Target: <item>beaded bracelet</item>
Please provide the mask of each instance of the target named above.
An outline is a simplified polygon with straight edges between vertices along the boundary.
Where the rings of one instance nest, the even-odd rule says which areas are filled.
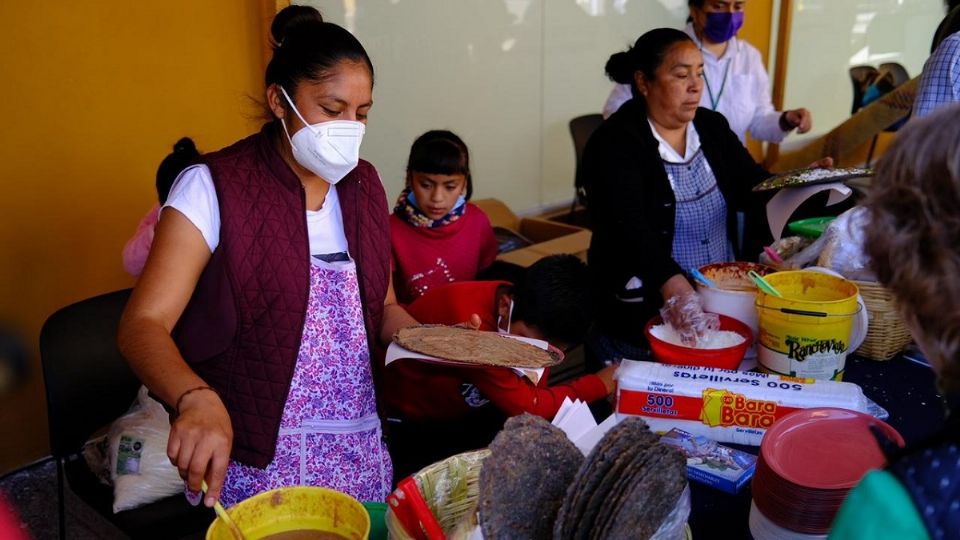
[[[208,390],[217,393],[215,389],[209,386],[199,386],[187,390],[182,393],[178,399],[175,406],[175,410],[178,416],[180,413],[180,409],[183,399],[188,395],[194,392],[204,390]]]

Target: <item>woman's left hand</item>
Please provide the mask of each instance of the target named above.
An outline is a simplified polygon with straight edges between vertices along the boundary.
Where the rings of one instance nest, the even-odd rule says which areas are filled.
[[[812,127],[812,116],[809,110],[802,108],[785,111],[782,118],[782,124],[789,129],[793,129],[796,128],[798,134],[802,134],[808,132]]]

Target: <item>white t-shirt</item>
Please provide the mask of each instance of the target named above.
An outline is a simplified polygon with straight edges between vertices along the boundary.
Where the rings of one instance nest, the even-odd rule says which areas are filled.
[[[164,208],[173,207],[189,219],[201,233],[212,253],[218,245],[221,223],[217,196],[209,168],[202,164],[187,168],[178,177],[170,191]],[[342,213],[336,189],[331,186],[321,209],[317,211],[306,210],[307,228],[311,255],[316,255],[347,252],[347,242],[344,232]]]
[[[714,110],[724,115],[731,128],[744,143],[747,130],[754,139],[778,143],[789,133],[780,129],[779,121],[781,113],[774,109],[769,89],[769,79],[758,50],[750,44],[735,37],[730,40],[724,54],[718,58],[703,48],[691,25],[687,24],[685,31],[701,49],[704,60],[704,76],[710,85],[709,91],[705,81],[700,106]],[[623,103],[632,98],[631,85],[618,85],[611,91],[603,110],[605,118],[617,111]]]

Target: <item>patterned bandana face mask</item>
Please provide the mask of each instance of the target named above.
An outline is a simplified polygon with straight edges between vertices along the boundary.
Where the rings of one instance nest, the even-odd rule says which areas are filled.
[[[463,214],[466,208],[466,201],[464,195],[460,195],[451,211],[445,216],[435,220],[430,218],[421,210],[417,204],[411,188],[408,187],[401,192],[394,209],[394,213],[411,225],[415,227],[434,228],[444,226],[458,220]]]

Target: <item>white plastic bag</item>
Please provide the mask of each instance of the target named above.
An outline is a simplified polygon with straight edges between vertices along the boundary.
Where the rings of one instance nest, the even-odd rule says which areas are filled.
[[[132,509],[161,499],[183,491],[183,482],[176,467],[171,464],[166,452],[170,428],[168,413],[160,403],[150,397],[146,388],[141,386],[137,401],[128,413],[118,419],[112,424],[108,434],[110,457],[110,474],[114,487],[114,512]]]

